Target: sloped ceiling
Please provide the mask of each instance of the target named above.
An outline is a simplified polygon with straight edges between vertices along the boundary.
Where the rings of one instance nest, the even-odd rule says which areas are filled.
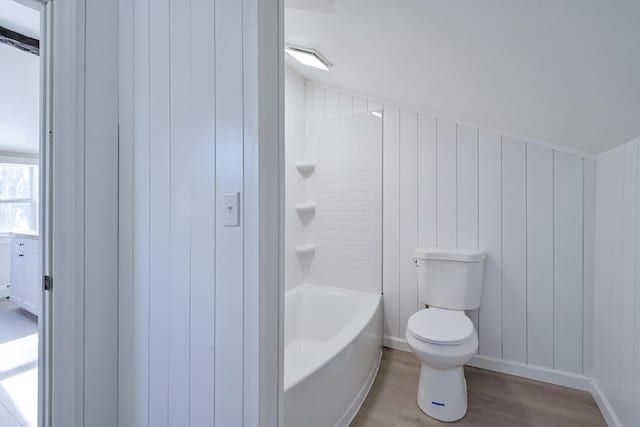
[[[287,0],[285,15],[285,42],[317,48],[336,66],[329,72],[322,72],[291,63],[297,70],[310,79],[506,131],[525,137],[596,153],[640,136],[640,1],[634,0],[349,0]]]
[[[33,38],[39,39],[40,29],[40,15],[38,11],[30,7],[26,6],[15,0],[0,0],[0,25],[11,30]]]

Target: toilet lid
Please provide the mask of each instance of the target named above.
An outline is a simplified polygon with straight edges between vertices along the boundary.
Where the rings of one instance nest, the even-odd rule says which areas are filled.
[[[473,334],[474,330],[473,324],[463,311],[441,309],[432,307],[417,312],[410,317],[407,328],[410,334],[418,340],[430,343],[444,345],[454,345],[463,343],[469,340]]]

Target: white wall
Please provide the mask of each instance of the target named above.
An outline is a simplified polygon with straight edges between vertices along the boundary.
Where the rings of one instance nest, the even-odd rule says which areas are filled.
[[[40,57],[4,44],[0,44],[0,92],[1,96],[0,101],[0,155],[19,153],[20,154],[37,155],[39,148],[40,80]],[[0,297],[3,297],[4,287],[9,283],[10,261],[10,254],[9,239],[0,237],[0,290]],[[37,20],[38,12],[16,3],[18,9],[25,9],[26,14],[35,14]]]
[[[306,123],[305,88],[305,82],[304,77],[289,67],[285,66],[285,118],[293,118]]]
[[[408,318],[418,309],[416,277],[412,259],[415,247],[432,245],[480,248],[488,253],[481,308],[469,314],[479,334],[479,357],[472,362],[477,365],[586,388],[591,369],[593,278],[593,246],[595,161],[562,148],[529,143],[490,129],[480,129],[384,101],[383,196],[383,282],[385,317],[385,338],[387,345],[406,349],[404,335]],[[334,102],[338,110],[365,111],[382,102],[315,83],[309,83],[307,116],[323,115]]]
[[[596,399],[611,425],[640,426],[640,317],[640,191],[638,170],[640,150],[640,138],[598,155],[595,253],[596,259],[594,299],[594,363],[593,376]]]
[[[41,348],[50,358],[50,366],[42,365],[44,387],[51,390],[51,402],[43,402],[51,425],[79,426],[90,425],[98,427],[117,425],[118,315],[118,51],[117,39],[118,12],[116,3],[96,0],[56,3],[55,11],[50,1],[46,5],[54,32],[53,91],[53,119],[46,123],[53,134],[54,144],[47,144],[46,156],[53,166],[51,172],[55,192],[51,195],[51,224],[40,231],[42,236],[50,233],[51,245],[45,252],[46,267],[53,278],[53,290],[45,295],[45,309],[51,320],[50,328],[41,329],[41,337],[51,338],[50,347]]]
[[[1,96],[0,101],[0,155],[17,153],[35,155],[39,152],[39,141],[40,83],[39,79],[40,63],[39,56],[32,54],[4,44],[0,44],[0,92]],[[9,284],[10,260],[9,238],[0,237],[0,299],[8,290],[3,287]],[[7,0],[8,4],[4,6],[16,8],[16,13],[25,13],[30,18],[38,18],[38,12],[12,1]]]
[[[318,163],[316,195],[317,199],[316,226],[317,247],[309,280],[312,283],[374,293],[382,292],[382,117],[365,112],[331,118],[332,111],[327,110],[327,119],[310,123],[308,136],[311,144],[316,147]]]
[[[316,150],[309,149],[307,137],[307,123],[305,111],[305,82],[303,77],[287,66],[285,72],[285,209],[285,289],[290,289],[303,283],[310,272],[311,258],[302,256],[300,259],[295,252],[295,246],[307,242],[314,242],[316,238],[315,231],[315,215],[307,214],[304,218],[300,218],[296,212],[295,205],[304,201],[316,201],[316,175],[302,176],[295,167],[295,162],[304,159],[311,161],[317,161],[317,155]]]
[[[256,67],[257,26],[257,2],[182,0],[143,1],[121,0],[120,11],[120,131],[120,209],[119,368],[119,426],[257,425],[261,410],[274,414],[277,408],[264,408],[256,402],[257,386],[268,391],[265,401],[277,394],[278,378],[269,383],[262,383],[262,370],[278,373],[277,362],[258,345],[259,322],[267,318],[274,334],[278,330],[269,313],[276,313],[274,306],[267,314],[258,311],[259,289],[276,299],[278,291],[265,285],[257,264],[266,244],[259,236],[257,210],[262,208],[260,181],[258,148],[277,151],[276,138],[256,124],[263,120],[259,80],[265,78]],[[240,192],[240,227],[225,227],[224,195]],[[262,3],[263,12],[277,12],[276,2]],[[278,352],[278,338],[266,345]],[[277,251],[277,244],[266,242],[269,252]],[[271,176],[278,176],[277,163]],[[280,114],[271,103],[270,111]]]
[[[40,62],[39,56],[32,54],[4,44],[0,44],[0,92],[2,96],[0,100],[0,152],[37,154],[39,147],[39,122],[40,104],[39,100],[40,88],[39,80]]]
[[[380,109],[381,105],[372,103],[369,110],[366,103],[353,109],[351,98],[340,101],[335,91],[332,98],[326,99],[324,91],[307,82],[296,72],[287,67],[285,82],[286,135],[285,139],[286,165],[285,245],[286,285],[287,290],[302,283],[310,283],[376,293],[381,292],[382,224],[382,118],[368,113]],[[295,168],[297,162],[314,162],[314,172],[303,174]],[[300,213],[296,211],[296,204],[316,204],[315,212]],[[296,254],[296,245],[315,245],[315,252],[306,254]]]

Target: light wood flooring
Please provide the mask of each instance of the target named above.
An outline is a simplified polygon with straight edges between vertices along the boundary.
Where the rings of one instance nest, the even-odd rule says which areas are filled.
[[[439,422],[422,413],[418,407],[416,401],[420,364],[413,354],[396,350],[384,349],[380,369],[374,384],[360,411],[350,426],[355,427],[404,427],[427,426],[489,426],[493,427],[510,426],[570,427],[607,426],[590,393],[522,378],[469,367],[464,368],[467,381],[469,405],[467,415],[460,421],[453,423]]]

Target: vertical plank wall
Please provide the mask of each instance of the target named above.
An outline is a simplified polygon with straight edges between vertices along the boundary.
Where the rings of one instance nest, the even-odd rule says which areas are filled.
[[[120,184],[120,335],[118,352],[119,424],[140,426],[243,425],[243,334],[244,328],[243,227],[223,227],[223,194],[243,191],[243,19],[242,2],[227,0],[157,0],[121,0],[121,97]]]
[[[433,245],[484,249],[487,254],[482,304],[478,311],[468,313],[480,335],[479,357],[493,364],[505,362],[514,366],[529,366],[581,375],[590,373],[593,293],[593,249],[595,160],[542,145],[512,138],[494,131],[475,128],[385,102],[383,128],[383,281],[386,344],[404,349],[404,336],[407,320],[418,309],[416,277],[412,259],[415,246]],[[326,111],[343,111],[380,102],[307,81],[307,115],[316,119],[326,117]]]
[[[595,259],[594,320],[595,329],[593,346],[594,350],[593,370],[594,388],[601,407],[607,408],[604,414],[610,425],[636,426],[640,424],[640,349],[640,189],[639,181],[640,138],[598,155],[596,208],[597,224],[595,239]]]

